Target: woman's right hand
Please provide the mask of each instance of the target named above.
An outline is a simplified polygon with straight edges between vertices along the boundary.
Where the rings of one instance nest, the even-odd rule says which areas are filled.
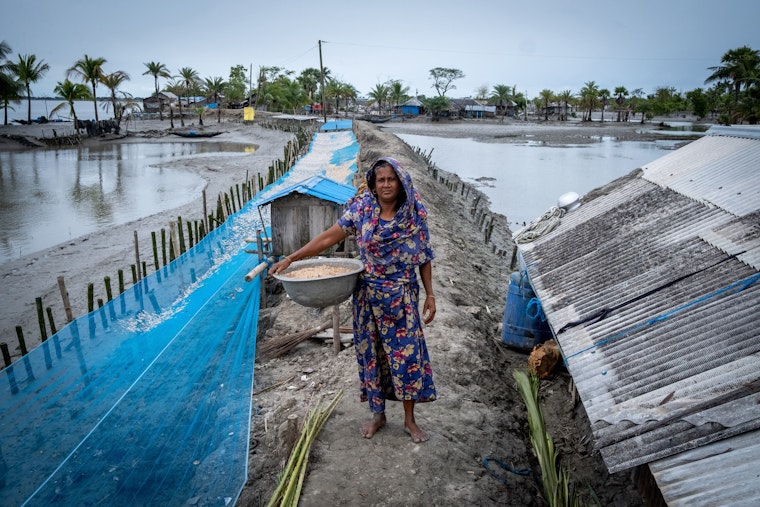
[[[286,256],[271,266],[269,270],[269,274],[278,274],[288,268],[292,263],[289,257]]]

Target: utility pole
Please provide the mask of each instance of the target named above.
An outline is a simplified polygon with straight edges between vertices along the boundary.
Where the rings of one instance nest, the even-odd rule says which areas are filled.
[[[320,39],[318,42],[319,48],[320,68],[321,90],[321,95],[320,102],[323,113],[324,122],[327,123],[326,109],[324,102],[325,93],[324,72],[323,64],[322,59],[322,42]]]
[[[249,67],[249,85],[248,96],[247,98],[249,103],[249,107],[253,107],[253,104],[251,103],[252,91],[252,62]]]

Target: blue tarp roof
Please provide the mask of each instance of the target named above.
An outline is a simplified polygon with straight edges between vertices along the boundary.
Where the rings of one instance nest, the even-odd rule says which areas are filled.
[[[345,204],[352,197],[356,194],[356,190],[353,186],[342,184],[320,175],[316,175],[312,177],[285,188],[276,193],[269,196],[257,204],[261,205],[268,204],[278,199],[293,193],[300,193],[339,204]]]
[[[352,129],[352,120],[336,120],[327,122],[319,128],[322,131],[343,130]]]

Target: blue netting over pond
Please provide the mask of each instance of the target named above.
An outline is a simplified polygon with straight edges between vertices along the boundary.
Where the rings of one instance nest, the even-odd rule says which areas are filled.
[[[243,276],[259,262],[256,256],[244,252],[246,239],[262,228],[256,203],[276,189],[320,173],[347,183],[356,170],[357,143],[351,132],[316,134],[308,154],[288,173],[174,262],[150,275],[96,311],[77,319],[0,374],[0,505],[185,505],[226,505],[235,501],[246,483],[255,346],[260,296],[260,278],[246,284]]]

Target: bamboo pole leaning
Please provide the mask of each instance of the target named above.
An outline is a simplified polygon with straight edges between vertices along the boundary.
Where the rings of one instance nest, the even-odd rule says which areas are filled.
[[[299,438],[291,453],[285,469],[272,496],[267,504],[267,507],[297,507],[302,489],[311,448],[317,436],[343,396],[343,392],[341,389],[325,407],[321,402],[310,411],[302,427]]]

